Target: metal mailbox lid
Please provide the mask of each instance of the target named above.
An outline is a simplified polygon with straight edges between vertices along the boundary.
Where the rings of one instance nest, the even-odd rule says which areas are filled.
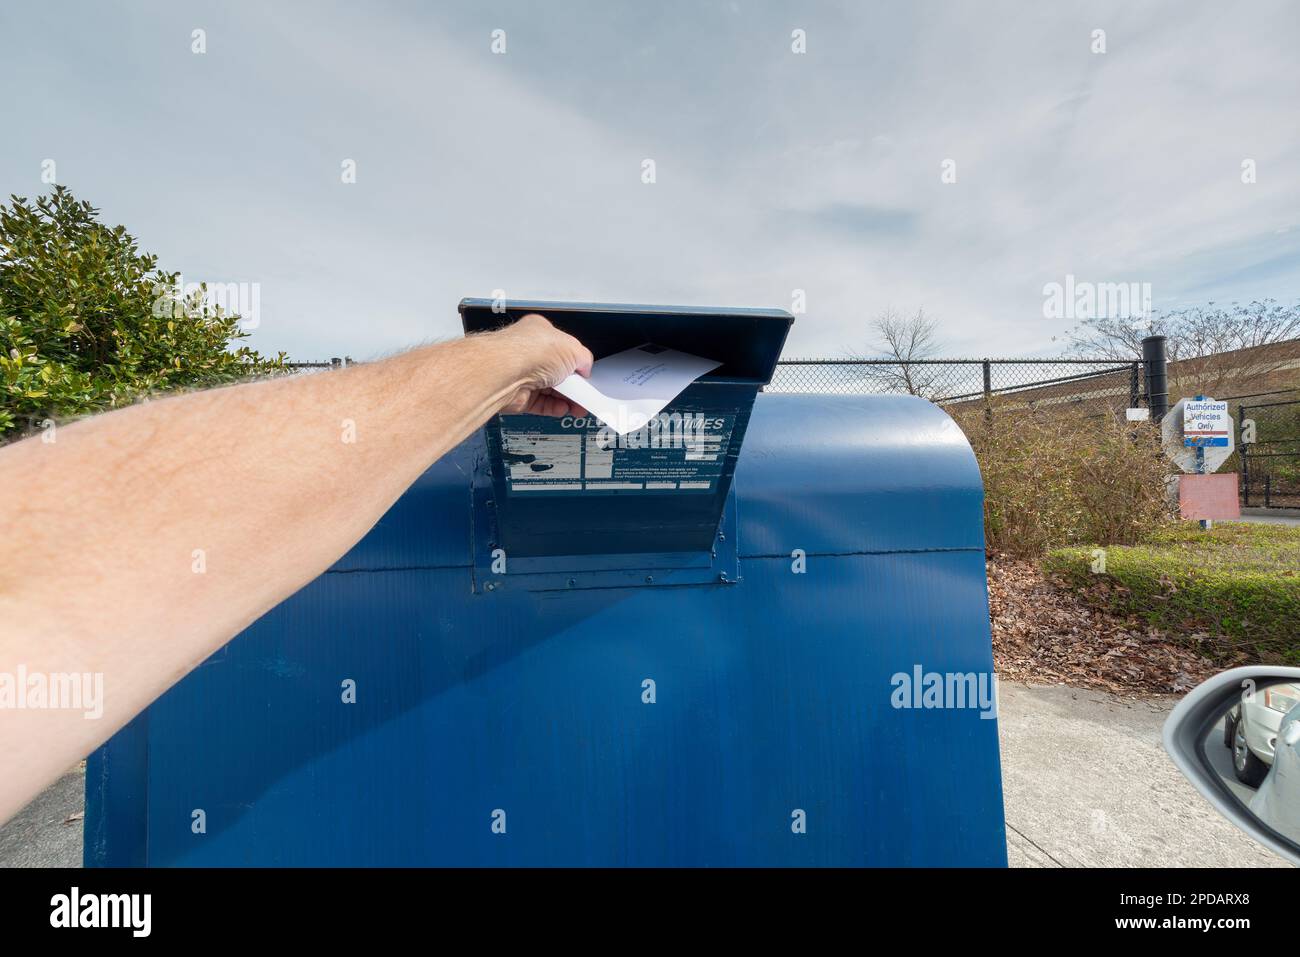
[[[530,313],[539,313],[551,320],[554,325],[582,341],[597,358],[650,342],[723,362],[722,366],[700,381],[738,381],[758,386],[769,383],[794,318],[784,310],[774,309],[508,300],[466,298],[458,305],[466,333],[491,330],[509,324]]]

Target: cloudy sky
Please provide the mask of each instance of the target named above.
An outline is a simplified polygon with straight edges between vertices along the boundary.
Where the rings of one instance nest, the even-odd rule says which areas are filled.
[[[457,300],[503,288],[509,297],[787,307],[798,288],[807,299],[787,346],[787,357],[870,352],[870,319],[887,307],[938,316],[947,355],[1055,355],[1069,321],[1044,318],[1044,284],[1064,281],[1149,283],[1157,308],[1269,296],[1294,303],[1300,295],[1300,8],[1293,0],[1239,2],[941,3],[612,2],[227,3],[10,1],[0,7],[0,56],[7,90],[0,105],[0,193],[41,194],[43,162],[54,159],[57,177],[192,281],[259,283],[260,311],[252,345],[306,359],[348,354],[362,359],[458,331]],[[806,54],[792,52],[793,30],[805,31]],[[643,183],[643,160],[655,161],[655,183]],[[493,30],[504,31],[505,53],[493,53]],[[343,182],[344,161],[355,161],[356,182]],[[194,53],[194,30],[203,30],[207,52]],[[1256,182],[1243,183],[1244,161],[1252,160]]]

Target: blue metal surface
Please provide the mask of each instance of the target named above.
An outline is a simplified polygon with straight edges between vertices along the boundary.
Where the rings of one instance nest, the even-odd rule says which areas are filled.
[[[488,476],[482,476],[482,484],[476,482],[474,493],[474,553],[473,586],[475,591],[515,588],[538,591],[578,588],[631,587],[738,582],[741,574],[739,558],[736,509],[734,492],[726,498],[713,537],[712,549],[693,552],[619,552],[593,555],[583,554],[563,556],[519,557],[511,553],[504,574],[497,569],[493,551],[499,539],[493,520],[496,510],[487,506],[492,500]]]
[[[738,584],[691,581],[696,568],[666,569],[650,587],[617,584],[626,557],[609,557],[601,581],[556,590],[516,585],[476,591],[471,487],[484,452],[480,435],[434,466],[350,554],[199,667],[93,756],[87,772],[86,864],[212,865],[447,864],[484,865],[1003,865],[1006,861],[996,723],[970,708],[893,708],[891,676],[914,670],[991,674],[979,474],[968,444],[940,409],[908,397],[823,397],[758,395],[733,485]],[[806,554],[806,574],[792,573],[793,550]],[[340,700],[346,679],[356,682],[356,704]],[[206,814],[206,834],[192,832],[194,810]],[[644,680],[655,681],[656,703],[643,703]],[[806,814],[806,834],[791,829],[796,809]],[[505,812],[505,834],[492,829],[497,811]]]

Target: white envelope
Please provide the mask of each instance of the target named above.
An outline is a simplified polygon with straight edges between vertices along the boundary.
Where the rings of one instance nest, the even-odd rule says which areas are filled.
[[[720,366],[720,362],[652,344],[646,344],[595,361],[588,379],[574,373],[555,387],[556,391],[582,406],[621,436],[640,429],[699,377]]]

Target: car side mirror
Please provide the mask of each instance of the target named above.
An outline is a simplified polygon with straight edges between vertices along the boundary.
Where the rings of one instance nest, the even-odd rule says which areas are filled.
[[[1251,666],[1224,671],[1195,688],[1174,709],[1164,725],[1164,746],[1178,768],[1220,812],[1259,843],[1300,865],[1300,667]]]

